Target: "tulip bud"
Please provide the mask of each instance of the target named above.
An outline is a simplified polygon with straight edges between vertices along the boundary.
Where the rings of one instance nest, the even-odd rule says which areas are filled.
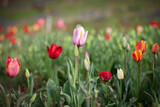
[[[126,37],[123,37],[123,40],[122,45],[123,49],[126,49],[127,46],[127,42]]]
[[[124,78],[124,74],[122,69],[120,68],[121,69],[117,69],[117,76],[119,80],[125,79]]]
[[[79,54],[78,47],[76,45],[75,48],[74,52],[76,57],[80,55]]]
[[[37,95],[36,93],[31,97],[30,102],[33,103],[34,102]]]
[[[84,57],[85,58],[84,61],[84,65],[87,71],[91,70],[90,69],[90,61],[88,51],[86,49]]]
[[[130,46],[131,45],[127,44],[127,49],[126,47],[127,52],[130,51]]]
[[[94,90],[95,96],[96,99],[98,96],[99,90],[94,89],[96,90]]]
[[[26,78],[29,78],[30,77],[30,73],[29,72],[27,68],[25,74]]]
[[[159,49],[159,47],[158,43],[154,43],[156,44],[153,44],[151,50],[153,54],[157,54]]]

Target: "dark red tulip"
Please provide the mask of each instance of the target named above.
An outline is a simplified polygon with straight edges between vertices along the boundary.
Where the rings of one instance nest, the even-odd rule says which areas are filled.
[[[25,25],[23,26],[23,30],[27,35],[29,33],[29,29],[27,25]]]
[[[98,74],[98,75],[101,79],[102,80],[106,82],[110,80],[112,76],[111,72],[103,71]]]
[[[2,30],[4,30],[2,26],[0,26],[0,33],[4,31]]]
[[[58,48],[57,44],[52,44],[50,48],[50,50],[48,46],[47,47],[48,54],[51,59],[55,59],[58,58],[62,51],[62,47],[60,45]]]
[[[149,25],[155,27],[153,28],[158,28],[158,22],[156,21],[151,21],[150,20]]]

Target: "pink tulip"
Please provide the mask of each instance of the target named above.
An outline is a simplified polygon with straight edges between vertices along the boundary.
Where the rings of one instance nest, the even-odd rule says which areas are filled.
[[[6,75],[10,77],[14,77],[19,73],[20,65],[17,57],[14,59],[12,59],[12,58],[8,56],[8,58],[5,62],[6,74]]]
[[[45,20],[42,18],[41,18],[37,20],[37,25],[38,23],[39,27],[43,27],[45,23]]]
[[[67,25],[65,24],[63,19],[58,19],[55,26],[56,29],[61,29],[66,30],[67,29]]]
[[[79,47],[84,45],[85,44],[88,32],[88,31],[85,32],[83,27],[77,27],[79,28],[75,28],[73,34],[73,44],[78,46]]]

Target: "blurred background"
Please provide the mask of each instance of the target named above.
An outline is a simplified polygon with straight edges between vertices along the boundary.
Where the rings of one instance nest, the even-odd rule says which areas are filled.
[[[148,24],[148,22],[152,20],[156,20],[159,21],[160,19],[160,0],[0,0],[0,25],[4,27],[16,25],[21,26],[27,23],[27,24],[31,24],[37,20],[38,18],[42,18],[46,19],[48,17],[46,16],[51,16],[53,21],[52,20],[53,25],[55,24],[57,19],[61,18],[65,21],[68,26],[68,29],[72,31],[73,28],[79,23],[88,27],[96,28],[94,29],[99,29],[107,27],[115,27],[121,29],[126,29],[131,27],[135,27],[137,24],[144,25]]]

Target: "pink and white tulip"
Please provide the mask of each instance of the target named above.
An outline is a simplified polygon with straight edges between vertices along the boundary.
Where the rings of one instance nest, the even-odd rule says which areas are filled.
[[[84,45],[85,44],[88,32],[88,31],[85,32],[83,27],[77,27],[79,28],[75,28],[73,32],[73,44],[78,46],[79,47]]]
[[[6,75],[10,77],[14,77],[19,73],[20,65],[20,64],[17,57],[14,59],[12,59],[12,58],[8,56],[8,58],[5,62],[6,74]]]

